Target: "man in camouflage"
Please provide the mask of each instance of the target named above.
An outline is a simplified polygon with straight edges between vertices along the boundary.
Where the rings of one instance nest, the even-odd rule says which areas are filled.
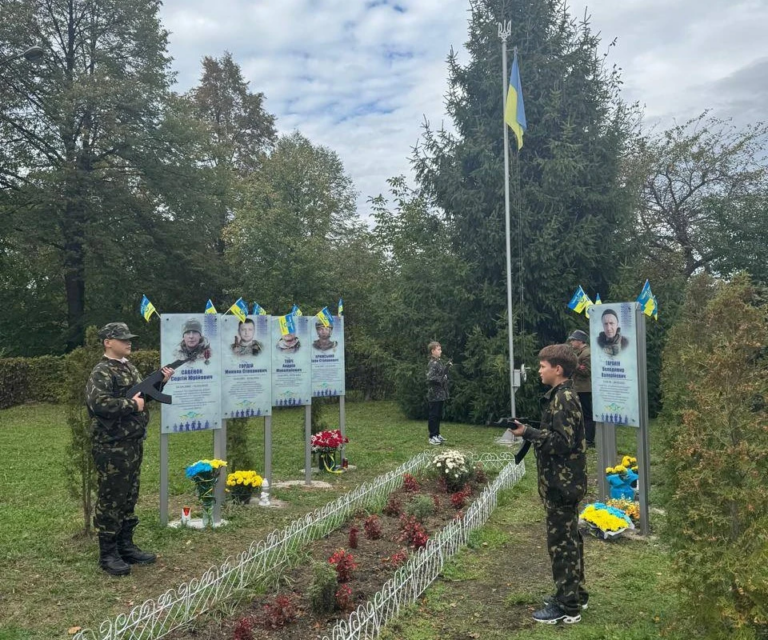
[[[133,533],[139,521],[134,512],[139,492],[140,471],[143,454],[143,447],[149,415],[145,408],[145,401],[139,393],[131,398],[125,397],[127,391],[142,380],[138,370],[127,359],[131,352],[131,340],[135,337],[124,323],[115,322],[106,325],[98,332],[106,353],[92,371],[86,386],[86,404],[92,420],[92,452],[98,476],[98,493],[94,519],[94,526],[98,533],[100,551],[99,564],[109,575],[118,576],[130,574],[130,564],[148,564],[155,561],[156,555],[141,550],[133,543]],[[164,378],[159,388],[174,374],[171,368],[163,368]]]
[[[573,389],[577,393],[582,407],[584,418],[586,443],[588,448],[595,448],[595,425],[593,418],[591,372],[591,350],[587,333],[581,330],[574,330],[567,340],[574,350],[577,360],[577,365],[573,375]]]
[[[551,624],[580,622],[580,609],[586,609],[589,596],[584,586],[583,540],[578,528],[578,507],[586,492],[586,450],[583,415],[581,406],[570,379],[577,365],[576,357],[570,346],[562,344],[545,347],[539,354],[540,365],[539,370],[542,383],[551,387],[542,399],[542,412],[541,429],[519,423],[512,432],[533,444],[538,468],[538,488],[546,510],[548,548],[557,593],[545,601],[545,607],[533,614],[535,621]]]

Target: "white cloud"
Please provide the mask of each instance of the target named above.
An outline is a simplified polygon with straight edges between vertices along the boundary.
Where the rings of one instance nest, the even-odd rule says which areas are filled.
[[[266,93],[266,108],[277,116],[281,133],[298,128],[314,142],[326,145],[339,153],[360,192],[361,214],[367,197],[385,191],[387,177],[410,172],[408,157],[419,136],[424,117],[437,124],[445,119],[444,98],[447,88],[446,56],[452,46],[460,52],[467,37],[468,0],[216,0],[165,0],[162,12],[164,24],[171,32],[170,45],[181,91],[198,82],[201,57],[231,51],[254,90]],[[625,98],[645,104],[647,120],[668,124],[672,118],[683,119],[712,107],[739,120],[753,119],[765,111],[766,62],[763,28],[768,22],[768,0],[730,0],[727,4],[710,0],[596,0],[588,4],[594,30],[602,32],[605,46],[615,37],[619,38],[608,59],[623,68]],[[572,14],[583,17],[586,3],[582,0],[571,3]]]

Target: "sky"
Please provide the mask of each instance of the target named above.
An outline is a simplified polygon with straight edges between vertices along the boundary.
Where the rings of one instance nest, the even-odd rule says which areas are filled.
[[[403,174],[412,180],[409,158],[425,120],[451,128],[443,107],[447,84],[446,58],[452,46],[465,62],[470,0],[203,0],[163,0],[162,21],[170,33],[170,49],[179,89],[184,92],[199,81],[203,55],[218,57],[228,50],[240,65],[252,91],[265,93],[265,108],[276,116],[280,134],[298,129],[314,143],[327,146],[339,154],[358,191],[358,211],[365,216],[368,197],[387,192],[386,178]],[[764,35],[768,17],[768,0],[597,0],[587,3],[577,0],[569,4],[573,16],[591,15],[592,30],[601,32],[604,50],[610,49],[609,60],[622,68],[624,100],[642,104],[646,125],[669,126],[711,109],[715,115],[732,118],[739,125],[766,119],[768,100],[768,38]],[[521,72],[525,92],[524,65]]]

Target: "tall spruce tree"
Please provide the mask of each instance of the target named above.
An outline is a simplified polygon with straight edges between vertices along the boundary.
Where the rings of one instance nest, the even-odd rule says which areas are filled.
[[[466,65],[452,51],[448,59],[449,79],[447,107],[456,131],[436,130],[427,124],[413,161],[423,196],[443,212],[452,263],[459,259],[465,267],[454,289],[444,294],[461,303],[443,320],[442,335],[456,335],[452,326],[458,321],[467,330],[446,348],[458,357],[470,352],[478,363],[478,348],[489,348],[488,358],[498,363],[506,338],[505,323],[498,321],[506,312],[502,75],[501,45],[497,23],[511,20],[510,59],[513,47],[518,47],[528,127],[521,152],[512,151],[511,180],[514,192],[511,229],[515,315],[522,313],[525,330],[537,339],[516,353],[518,359],[535,354],[535,346],[564,340],[572,320],[565,304],[580,281],[607,292],[625,246],[621,236],[631,219],[629,194],[622,190],[621,160],[634,126],[634,111],[619,99],[619,71],[606,65],[599,36],[591,32],[588,21],[573,20],[562,0],[480,0],[472,3]],[[503,413],[509,401],[503,393],[495,405],[486,398],[480,408],[472,398],[504,372],[498,367],[469,367],[469,363],[455,372],[458,397],[453,406],[454,417],[479,419],[479,412]]]

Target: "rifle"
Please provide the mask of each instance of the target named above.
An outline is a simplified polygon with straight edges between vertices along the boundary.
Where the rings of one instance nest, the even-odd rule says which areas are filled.
[[[132,398],[137,394],[141,394],[146,398],[147,396],[165,404],[172,404],[172,396],[164,393],[155,386],[163,380],[163,375],[162,368],[153,372],[138,384],[129,389],[126,393],[127,398]],[[183,360],[178,360],[165,366],[169,368],[175,369],[189,361],[187,358]]]
[[[517,428],[515,421],[525,424],[536,425],[541,425],[540,421],[522,417],[518,418],[510,417],[502,417],[496,422],[487,421],[486,426],[491,426],[507,428]],[[516,464],[520,464],[527,454],[531,445],[531,441],[525,441],[519,451],[515,455],[514,459]]]

